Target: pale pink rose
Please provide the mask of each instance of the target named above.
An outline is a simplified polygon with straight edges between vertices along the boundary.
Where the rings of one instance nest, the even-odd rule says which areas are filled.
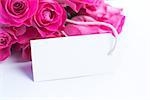
[[[8,33],[2,30],[0,30],[0,61],[2,61],[9,57],[11,55],[11,51],[10,51],[12,44],[13,44],[17,41],[16,40],[13,34]]]
[[[99,34],[110,33],[114,35],[114,34],[110,28],[105,26],[93,25],[79,25],[68,23],[64,30],[67,35],[71,36],[82,35],[95,34]],[[72,19],[73,20],[79,22],[95,22],[98,21],[93,18],[88,16],[77,16]],[[122,28],[122,24],[123,25],[121,22],[119,26]],[[116,23],[114,21],[114,24],[119,23],[116,21]]]
[[[122,13],[122,9],[115,8],[109,5],[104,3],[103,1],[100,5],[101,6],[86,6],[85,10],[87,14],[86,15],[90,16],[97,20],[97,21],[104,22],[108,23],[114,26],[118,32],[119,33],[120,33],[124,24],[125,18],[125,17]],[[107,29],[110,31],[112,30]],[[105,27],[104,28],[105,30]]]
[[[95,34],[99,34],[103,32],[100,28],[100,26],[94,25],[95,26],[91,25],[93,26],[89,25],[79,25],[68,23],[65,28],[64,30],[67,35],[71,36],[82,35]],[[97,21],[91,17],[87,16],[77,16],[72,19],[73,20],[79,22],[92,22]]]
[[[99,5],[86,5],[84,7],[85,10],[84,11],[86,11],[87,14],[89,14],[90,16],[102,17],[104,14],[106,14],[106,4],[104,3],[104,0],[103,0],[99,3]],[[83,11],[83,10],[82,11]]]
[[[10,26],[20,26],[24,24],[29,25],[31,25],[32,21],[31,23],[31,18],[35,13],[38,7],[39,0],[0,0],[0,23],[3,24],[8,24]]]
[[[34,16],[34,19],[35,25],[34,25],[37,29],[43,38],[44,37],[51,37],[52,34],[62,29],[64,25],[66,18],[66,13],[63,7],[54,0],[41,0],[39,4],[39,7],[37,12]]]
[[[105,0],[69,0],[72,1],[85,4],[94,5],[98,5],[103,1]]]
[[[114,26],[118,32],[119,33],[121,33],[122,29],[123,26],[125,21],[125,17],[122,13],[122,9],[115,8],[110,6],[111,5],[106,5],[107,10],[106,11],[106,12],[103,17],[98,17],[97,21],[98,19],[98,21],[102,21],[110,24]]]

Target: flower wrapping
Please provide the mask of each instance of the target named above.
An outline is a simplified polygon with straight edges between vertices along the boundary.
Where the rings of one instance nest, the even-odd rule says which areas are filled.
[[[30,40],[41,39],[51,38],[55,38],[69,36],[85,35],[92,34],[103,34],[107,33],[111,34],[115,36],[113,31],[108,27],[104,25],[91,24],[85,23],[88,22],[93,22],[91,23],[100,22],[107,23],[111,25],[115,28],[119,35],[119,33],[121,33],[123,25],[125,20],[125,16],[122,13],[122,9],[112,7],[111,5],[107,4],[106,4],[104,0],[0,0],[0,55],[0,61],[4,61],[5,60],[10,56],[12,51],[19,52],[21,52],[22,56],[23,59],[27,60],[31,60],[31,53]],[[86,24],[80,24],[80,22]]]

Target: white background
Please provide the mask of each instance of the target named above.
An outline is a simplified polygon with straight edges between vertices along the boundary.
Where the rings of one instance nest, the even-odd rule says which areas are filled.
[[[150,13],[149,8],[150,10],[150,5],[149,0],[110,0],[111,4],[118,7],[123,7],[126,17],[126,23],[123,31],[119,38],[118,45],[117,43],[117,48],[113,54],[120,56],[116,60],[120,61],[119,64],[114,72],[108,74],[108,73],[97,76],[65,80],[50,81],[39,83],[34,83],[32,80],[31,66],[31,62],[25,62],[23,63],[17,60],[13,57],[4,62],[0,62],[0,98],[6,97],[10,97],[12,100],[12,97],[28,97],[26,98],[35,97],[42,97],[46,98],[49,97],[53,98],[52,100],[56,99],[63,100],[67,99],[68,100],[77,98],[82,100],[87,98],[93,100],[108,99],[112,100],[113,99],[125,99],[129,100],[129,99],[133,100],[137,99],[144,100],[150,99],[150,41]]]

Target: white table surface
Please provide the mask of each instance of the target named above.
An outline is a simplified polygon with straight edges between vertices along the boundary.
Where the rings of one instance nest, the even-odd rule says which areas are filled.
[[[133,99],[131,100],[139,99],[143,100],[150,99],[150,23],[149,25],[150,19],[150,12],[147,10],[150,9],[149,0],[109,0],[114,6],[123,7],[126,15],[126,23],[123,31],[118,40],[117,48],[113,54],[120,56],[114,60],[120,61],[116,69],[111,73],[106,73],[96,76],[80,78],[63,80],[50,81],[38,83],[34,83],[32,80],[31,62],[22,62],[13,57],[10,58],[6,61],[0,63],[0,96],[1,100],[2,100],[6,97],[12,99],[18,97],[28,97],[26,98],[35,97],[42,97],[46,98],[49,97],[54,99],[65,100],[64,98],[67,98],[67,100],[72,100],[76,98],[83,100],[83,98],[87,98],[93,100],[94,98],[98,100],[103,99],[121,99],[119,100],[126,99]]]

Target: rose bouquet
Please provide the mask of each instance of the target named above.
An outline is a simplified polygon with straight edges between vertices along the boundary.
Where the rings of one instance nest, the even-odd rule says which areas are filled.
[[[124,23],[125,17],[122,13],[122,9],[114,8],[108,4],[105,3],[104,0],[0,0],[0,61],[4,60],[10,56],[12,50],[16,52],[21,52],[23,59],[31,60],[31,55],[30,40],[39,39],[52,38],[70,36],[82,35],[95,34],[102,34],[107,33],[111,34],[115,37],[116,36],[112,30],[111,28],[114,28],[117,32],[118,35],[121,31]]]

